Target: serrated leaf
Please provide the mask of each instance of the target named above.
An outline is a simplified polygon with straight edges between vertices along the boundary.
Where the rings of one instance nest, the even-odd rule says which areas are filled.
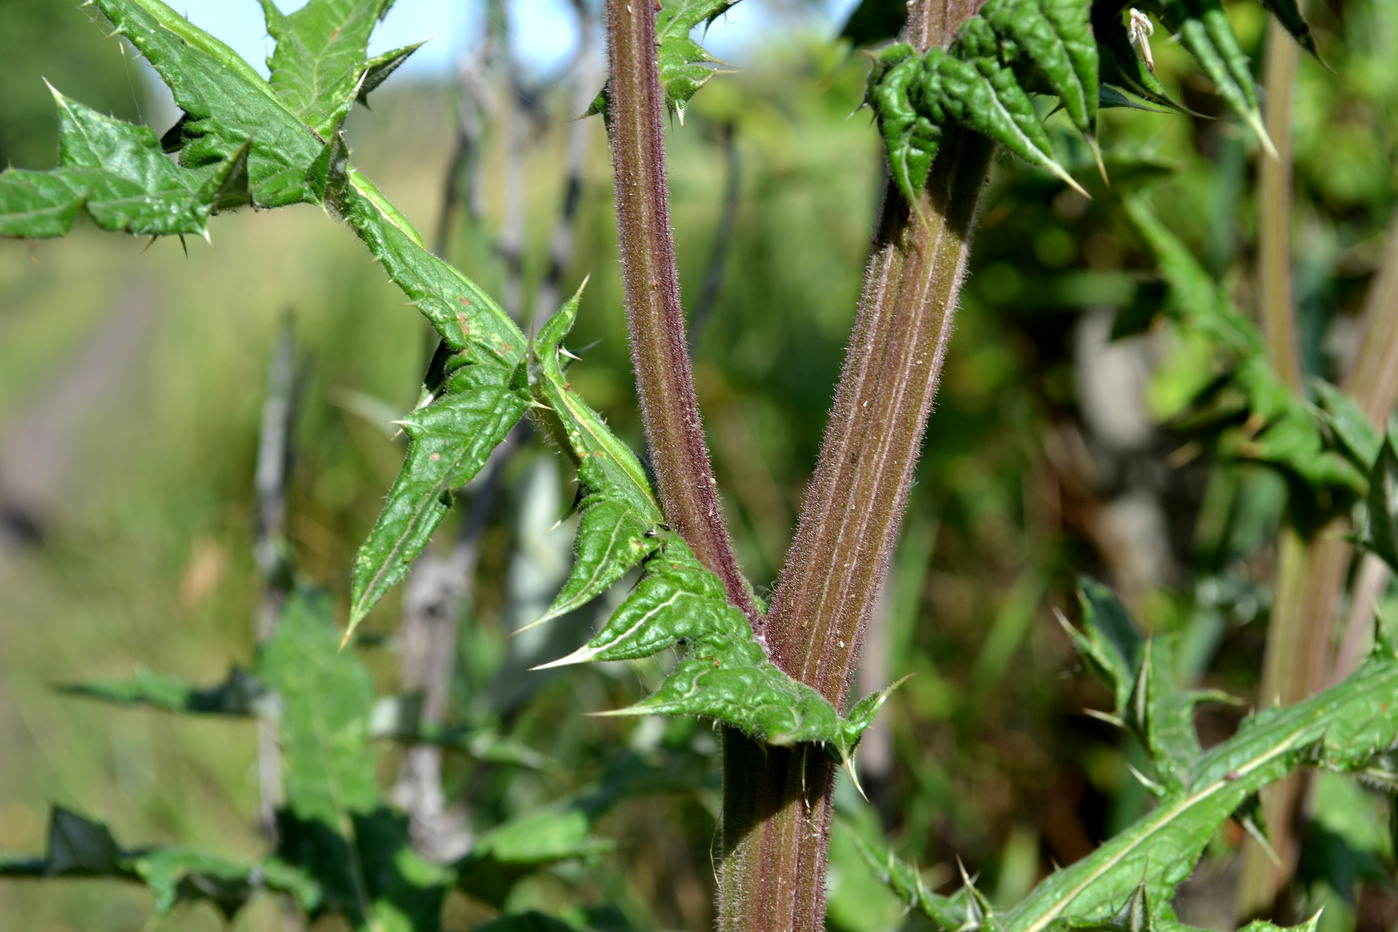
[[[925,95],[936,95],[948,117],[991,138],[1019,157],[1048,170],[1067,184],[1085,194],[1080,187],[1055,160],[1048,135],[1039,119],[1029,96],[1014,71],[1004,66],[992,54],[976,54],[985,48],[980,42],[993,43],[994,36],[988,25],[979,27],[985,20],[973,16],[963,27],[957,42],[967,42],[959,49],[955,42],[950,53],[942,54],[935,49],[926,56],[928,71]],[[962,49],[973,56],[969,62],[954,56]]]
[[[301,118],[279,99],[266,82],[230,48],[193,25],[159,0],[93,0],[94,4],[158,71],[186,116],[180,123],[180,163],[192,168],[226,161],[250,140],[248,175],[253,202],[267,208],[316,200],[305,174],[324,146]]]
[[[267,715],[275,707],[270,695],[257,679],[245,671],[234,668],[224,682],[212,687],[200,688],[181,680],[141,670],[130,680],[74,685],[62,687],[67,693],[118,704],[141,705],[171,712],[241,716]]]
[[[386,52],[366,62],[356,98],[360,104],[368,105],[368,95],[386,80],[414,53],[425,43],[420,42]]]
[[[581,288],[544,326],[529,350],[530,387],[536,401],[552,410],[561,445],[578,464],[577,507],[580,513],[574,567],[560,592],[540,622],[574,610],[599,595],[659,546],[658,530],[664,519],[641,464],[629,448],[615,437],[603,420],[570,389],[561,368],[562,342],[576,320]]]
[[[1329,448],[1313,410],[1284,383],[1273,368],[1260,330],[1249,317],[1233,305],[1226,289],[1218,284],[1173,233],[1159,221],[1139,196],[1130,196],[1125,203],[1128,214],[1155,253],[1169,289],[1167,308],[1175,319],[1191,331],[1207,336],[1231,366],[1226,378],[1209,389],[1222,400],[1226,390],[1234,393],[1241,406],[1221,405],[1218,420],[1243,422],[1226,428],[1218,437],[1218,452],[1225,456],[1265,462],[1284,470],[1315,491],[1318,499],[1328,503],[1362,493],[1367,484],[1364,474],[1341,454]],[[1352,420],[1343,427],[1355,442],[1363,442]]]
[[[1079,132],[1089,138],[1094,134],[1098,97],[1098,58],[1089,24],[1089,4],[1078,0],[1038,0],[1032,3],[987,3],[979,13],[998,39],[998,54],[1003,64],[1012,65],[1022,54],[1034,64],[1037,73],[1028,76],[1031,86],[1042,82],[1056,96]]]
[[[1162,0],[1160,7],[1162,20],[1196,59],[1223,98],[1252,129],[1269,154],[1275,158],[1275,148],[1263,124],[1248,59],[1239,46],[1237,38],[1218,0]]]
[[[1145,640],[1124,608],[1107,587],[1090,577],[1080,576],[1078,582],[1079,598],[1083,621],[1083,631],[1067,626],[1066,630],[1081,653],[1091,660],[1113,691],[1116,713],[1121,716],[1128,710],[1146,651]]]
[[[153,131],[102,115],[54,91],[60,125],[60,166],[48,172],[8,170],[0,174],[0,235],[41,238],[66,235],[78,213],[84,213],[101,229],[143,235],[204,234],[208,218],[217,209],[228,209],[250,202],[245,168],[250,147],[245,143],[221,162],[189,170],[168,159]]]
[[[981,903],[974,894],[974,886],[963,886],[955,895],[945,896],[933,893],[923,880],[917,868],[898,858],[890,851],[876,849],[857,835],[853,835],[856,846],[873,874],[903,900],[906,905],[934,922],[939,928],[947,931],[980,929],[984,924],[985,912]]]
[[[642,578],[631,595],[587,645],[571,655],[546,666],[601,660],[632,659],[651,655],[683,642],[687,653],[653,695],[627,708],[606,715],[701,715],[732,725],[758,740],[781,746],[808,743],[820,744],[834,759],[847,762],[882,700],[857,703],[859,721],[841,718],[829,701],[813,689],[791,678],[767,658],[764,649],[753,637],[746,616],[727,601],[722,582],[699,562],[681,538],[667,534],[658,550],[648,559]]]
[[[658,46],[657,55],[661,84],[669,108],[683,121],[684,110],[689,101],[710,78],[727,70],[689,35],[700,24],[709,25],[739,0],[667,0],[662,4],[656,20]]]
[[[452,372],[439,398],[400,421],[410,443],[405,463],[388,494],[385,507],[354,560],[350,623],[344,637],[348,639],[372,606],[402,578],[449,510],[453,491],[469,483],[529,406],[527,391],[510,383],[510,372],[496,363],[469,364]]]
[[[1154,903],[1168,903],[1176,886],[1186,878],[1215,831],[1259,788],[1283,777],[1298,765],[1314,765],[1338,772],[1361,770],[1377,751],[1398,743],[1398,704],[1391,701],[1398,686],[1398,658],[1377,652],[1361,669],[1340,684],[1286,710],[1266,710],[1246,720],[1233,738],[1207,752],[1189,770],[1187,784],[1164,793],[1154,810],[1082,860],[1049,876],[1018,906],[999,918],[1003,932],[1043,932],[1061,921],[1079,924],[1103,921],[1116,914],[1141,883]]]
[[[388,810],[378,795],[375,778],[376,751],[369,740],[368,725],[374,690],[367,670],[352,651],[340,651],[327,598],[298,592],[287,603],[274,634],[259,652],[257,671],[261,680],[280,694],[282,711],[279,728],[286,804],[278,812],[279,857],[307,871],[320,886],[323,898],[318,909],[343,912],[357,928],[385,932],[438,930],[448,874],[419,858],[410,847],[406,818]]]
[[[281,13],[273,0],[261,0],[269,35],[277,42],[269,62],[271,88],[301,120],[326,139],[360,94],[361,83],[366,71],[366,49],[372,31],[391,7],[393,0],[312,0],[290,15]]]
[[[865,102],[874,112],[885,149],[892,180],[909,204],[920,204],[917,194],[925,184],[942,135],[941,123],[945,116],[939,109],[928,115],[919,112],[912,98],[916,87],[920,100],[925,99],[919,86],[924,80],[924,63],[909,44],[893,45],[877,54],[868,79]]]

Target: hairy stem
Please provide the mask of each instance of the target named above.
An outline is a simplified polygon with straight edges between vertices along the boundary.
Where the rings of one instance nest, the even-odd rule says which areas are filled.
[[[924,196],[924,222],[917,221],[899,195],[889,185],[842,378],[816,472],[765,630],[774,661],[842,708],[857,661],[864,628],[893,549],[951,328],[976,210],[992,146],[982,136],[964,132],[947,137]],[[823,928],[824,889],[833,766],[819,753],[758,747],[730,730],[725,735],[725,782],[719,929],[812,932]]]
[[[724,523],[693,387],[671,230],[663,141],[664,104],[656,58],[655,4],[607,0],[608,53],[610,65],[608,127],[613,159],[620,246],[633,360],[646,433],[664,513],[703,563],[722,578],[729,599],[756,624],[759,614],[739,567]]]

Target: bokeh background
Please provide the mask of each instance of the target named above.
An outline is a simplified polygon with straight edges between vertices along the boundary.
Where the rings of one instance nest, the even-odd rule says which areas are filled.
[[[882,837],[936,879],[952,880],[959,857],[996,903],[1013,903],[1054,863],[1071,863],[1147,805],[1125,768],[1120,736],[1082,711],[1107,706],[1106,692],[1080,668],[1052,612],[1073,612],[1076,573],[1111,582],[1147,629],[1183,637],[1189,676],[1252,700],[1265,636],[1285,483],[1264,468],[1217,461],[1208,443],[1168,422],[1211,368],[1208,348],[1148,321],[1161,299],[1151,257],[1119,207],[1121,194],[1145,187],[1157,212],[1247,308],[1255,293],[1257,147],[1178,46],[1161,40],[1154,50],[1162,79],[1196,115],[1104,111],[1110,189],[1054,118],[1055,141],[1092,201],[1019,163],[997,162],[900,549],[857,688],[862,693],[910,673],[861,751],[868,805],[843,788],[831,873],[831,928],[872,932],[911,922],[866,872],[848,836]],[[212,684],[251,660],[263,583],[253,558],[258,431],[275,345],[291,333],[298,376],[286,532],[299,572],[345,602],[350,562],[402,460],[389,420],[413,406],[431,347],[425,326],[352,237],[315,207],[218,217],[209,240],[143,242],[79,227],[66,241],[0,243],[0,851],[41,851],[51,803],[100,817],[127,843],[189,843],[254,857],[260,850],[255,725],[101,706],[54,687],[154,670]],[[858,293],[882,181],[882,150],[860,102],[868,60],[838,35],[841,9],[745,2],[762,10],[720,52],[739,69],[710,83],[669,135],[674,218],[700,397],[729,516],[747,572],[762,591],[774,583],[815,457]],[[601,76],[595,61],[528,51],[550,27],[492,2],[453,12],[466,26],[448,64],[398,75],[348,124],[354,160],[458,266],[529,323],[547,272],[571,163],[581,179],[562,291],[590,278],[572,345],[586,347],[569,378],[625,439],[640,440],[625,337],[606,146],[600,121],[572,122]],[[568,531],[544,532],[568,510],[569,479],[536,440],[501,471],[459,642],[452,721],[495,729],[553,762],[528,773],[467,758],[448,760],[444,783],[468,832],[481,830],[593,780],[621,748],[661,744],[688,749],[696,775],[687,791],[622,804],[600,827],[617,844],[586,869],[567,865],[516,890],[520,904],[616,902],[636,929],[709,928],[715,803],[714,736],[706,724],[624,725],[583,715],[633,702],[657,676],[645,665],[511,675],[511,633],[545,602],[567,569]],[[1333,378],[1353,352],[1355,318],[1379,266],[1398,188],[1398,5],[1388,0],[1334,0],[1309,10],[1327,64],[1302,60],[1295,101],[1295,291],[1307,371]],[[39,169],[54,164],[56,120],[41,75],[68,96],[163,132],[174,117],[148,72],[74,4],[0,0],[0,162]],[[1392,930],[1398,919],[1383,801],[1337,788],[1351,824],[1303,876],[1330,929]],[[204,905],[150,921],[151,896],[110,882],[0,882],[0,929],[215,930],[223,921]],[[1223,835],[1179,905],[1193,922],[1227,924],[1241,831]],[[386,692],[396,677],[397,593],[371,615],[368,658]],[[1266,54],[1262,9],[1238,2],[1228,12],[1256,63]],[[279,906],[269,899],[237,916],[236,929],[282,928]],[[561,627],[533,649],[562,655],[580,642],[587,619]],[[1224,707],[1200,718],[1206,741],[1226,735],[1243,711]],[[454,894],[448,927],[468,928],[491,911]]]

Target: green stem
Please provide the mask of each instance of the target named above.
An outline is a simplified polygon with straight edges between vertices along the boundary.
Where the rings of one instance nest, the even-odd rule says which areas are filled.
[[[864,628],[894,546],[950,332],[976,212],[992,146],[983,136],[962,132],[947,137],[924,198],[920,223],[890,184],[842,377],[816,472],[764,633],[775,662],[842,708],[857,661]],[[813,932],[824,928],[824,887],[833,767],[820,753],[759,747],[731,730],[725,733],[725,783],[718,928],[727,932]]]
[[[669,211],[663,136],[664,103],[656,57],[655,3],[609,0],[607,7],[608,50],[610,67],[608,129],[612,150],[620,246],[634,368],[645,428],[663,510],[668,520],[705,565],[723,579],[729,600],[756,623],[759,616],[725,526],[694,390],[687,347]]]

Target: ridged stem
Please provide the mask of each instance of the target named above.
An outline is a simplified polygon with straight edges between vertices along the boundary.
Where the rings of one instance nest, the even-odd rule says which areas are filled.
[[[687,348],[669,210],[663,135],[664,103],[656,57],[655,3],[607,0],[608,57],[610,66],[608,128],[613,160],[620,247],[634,369],[648,444],[661,503],[667,519],[705,565],[722,578],[729,599],[755,623],[759,614],[740,569],[724,523],[695,394]]]
[[[925,196],[923,223],[889,186],[843,373],[815,475],[764,632],[775,662],[843,708],[865,627],[894,546],[943,359],[963,276],[974,218],[992,146],[980,135],[963,132],[948,135]],[[725,932],[815,932],[824,928],[824,889],[833,765],[818,752],[759,747],[731,730],[725,733],[725,776],[719,929]]]

